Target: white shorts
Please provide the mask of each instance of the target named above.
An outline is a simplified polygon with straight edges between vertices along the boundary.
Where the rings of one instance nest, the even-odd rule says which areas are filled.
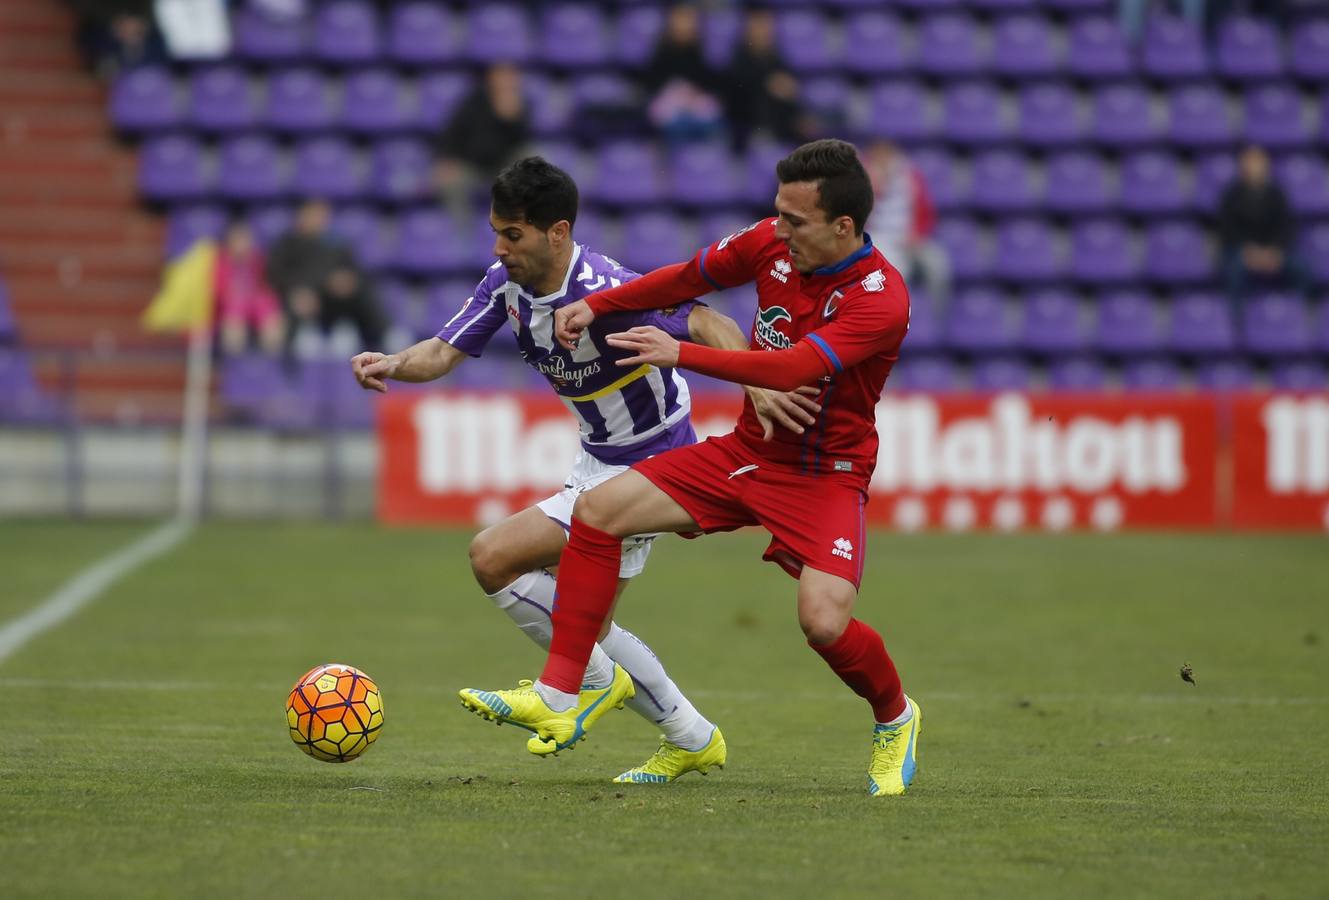
[[[564,528],[565,532],[570,529],[573,508],[576,500],[580,494],[625,471],[631,467],[605,464],[581,449],[561,491],[536,504],[541,511]],[[631,578],[643,572],[655,535],[632,536],[624,540],[619,574],[621,578]]]

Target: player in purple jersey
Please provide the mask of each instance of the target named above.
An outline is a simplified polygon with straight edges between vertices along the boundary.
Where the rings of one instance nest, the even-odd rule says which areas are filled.
[[[386,379],[423,383],[445,376],[468,356],[480,356],[491,337],[505,324],[512,330],[524,361],[542,373],[579,423],[582,449],[561,492],[479,533],[470,546],[471,567],[481,588],[537,645],[549,647],[555,579],[550,570],[559,563],[576,496],[657,452],[694,443],[687,383],[675,370],[644,366],[626,371],[614,363],[628,354],[607,344],[605,336],[638,325],[655,325],[677,338],[723,349],[745,349],[749,340],[732,320],[690,300],[670,310],[601,317],[574,351],[565,349],[553,335],[553,311],[597,291],[637,278],[637,274],[573,241],[572,232],[577,210],[577,186],[566,173],[536,156],[518,161],[499,175],[492,188],[491,225],[495,232],[495,261],[472,295],[435,336],[397,354],[361,353],[351,361],[356,379],[367,389],[386,391]],[[617,776],[618,782],[663,783],[689,772],[723,765],[727,753],[722,735],[682,694],[648,646],[611,620],[600,638],[584,677],[578,715],[587,729],[604,712],[625,702],[665,732],[660,747],[648,761]],[[802,395],[752,389],[753,402],[770,423],[792,427],[812,421],[816,406]],[[619,572],[619,592],[643,569],[654,535],[625,539]],[[531,737],[527,749],[541,756],[551,752],[555,745]]]

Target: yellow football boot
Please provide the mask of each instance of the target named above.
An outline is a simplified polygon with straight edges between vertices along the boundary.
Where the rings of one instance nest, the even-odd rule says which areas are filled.
[[[713,731],[709,742],[698,751],[688,751],[662,738],[660,748],[645,762],[639,766],[624,772],[613,779],[614,783],[669,783],[690,771],[697,771],[705,776],[711,767],[724,768],[727,758],[727,749],[723,736],[717,726]]]
[[[906,696],[906,703],[914,714],[908,721],[900,725],[876,724],[873,736],[873,750],[868,772],[868,793],[873,796],[902,795],[912,780],[917,770],[916,757],[917,738],[921,730],[921,710],[915,702]]]
[[[611,709],[623,707],[624,702],[635,695],[635,688],[630,677],[622,667],[616,665],[613,680],[608,687],[595,690],[581,690],[577,705],[564,712],[557,712],[549,708],[529,680],[520,681],[516,689],[492,691],[465,689],[459,692],[462,705],[487,720],[513,724],[533,732],[535,736],[528,744],[528,750],[539,755],[551,754],[570,747],[583,738],[598,719]]]

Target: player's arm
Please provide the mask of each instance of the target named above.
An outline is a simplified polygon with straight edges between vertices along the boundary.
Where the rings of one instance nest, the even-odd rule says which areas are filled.
[[[351,362],[353,373],[362,388],[387,393],[386,380],[390,379],[406,382],[428,382],[447,375],[466,357],[465,353],[438,337],[431,337],[395,354],[386,354],[375,352],[364,352],[352,358]]]
[[[820,392],[816,387],[804,386],[788,393],[744,384],[744,389],[751,400],[758,420],[763,426],[765,440],[771,438],[777,425],[801,434],[804,426],[814,424],[821,407],[813,398]],[[733,319],[699,303],[689,313],[687,324],[691,342],[704,346],[724,350],[746,350],[749,345],[748,338]]]

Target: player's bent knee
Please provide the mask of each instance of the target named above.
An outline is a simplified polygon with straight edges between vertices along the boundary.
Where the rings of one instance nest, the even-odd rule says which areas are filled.
[[[506,587],[516,576],[511,572],[498,541],[493,538],[491,530],[487,529],[474,537],[469,545],[469,559],[473,574],[477,582],[486,593],[494,593]]]
[[[813,604],[799,612],[800,625],[808,641],[819,646],[826,646],[836,642],[848,626],[850,614],[835,603]]]
[[[573,517],[581,522],[598,530],[613,533],[614,527],[614,509],[612,504],[605,502],[602,494],[598,494],[595,488],[578,497],[574,504]]]

